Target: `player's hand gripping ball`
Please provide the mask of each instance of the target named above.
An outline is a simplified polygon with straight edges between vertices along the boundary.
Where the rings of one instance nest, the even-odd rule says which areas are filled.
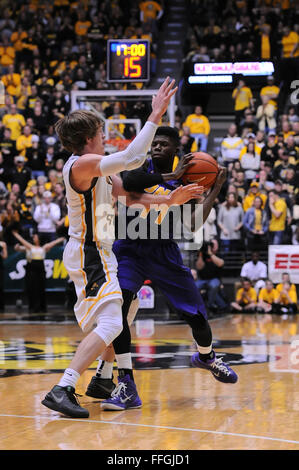
[[[212,156],[207,153],[203,152],[193,152],[193,158],[188,161],[192,164],[187,168],[182,177],[183,184],[197,183],[201,186],[204,186],[205,190],[210,188],[214,185],[219,171],[219,167],[216,160]]]

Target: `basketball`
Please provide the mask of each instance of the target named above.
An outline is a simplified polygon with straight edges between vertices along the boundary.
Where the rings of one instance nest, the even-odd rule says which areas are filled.
[[[207,153],[203,152],[195,152],[192,160],[191,161],[192,165],[188,168],[182,177],[184,185],[197,182],[200,186],[204,186],[207,190],[214,184],[218,174],[219,169],[218,165],[216,161],[212,156]]]

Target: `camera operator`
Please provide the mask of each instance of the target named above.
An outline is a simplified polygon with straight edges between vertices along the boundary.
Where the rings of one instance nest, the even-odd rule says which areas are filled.
[[[222,296],[220,291],[221,285],[222,268],[225,261],[215,254],[218,252],[218,242],[216,239],[212,239],[209,243],[204,243],[198,255],[196,263],[196,270],[193,270],[193,274],[196,284],[199,289],[207,289],[208,301],[207,306],[212,311],[226,310],[227,304]]]

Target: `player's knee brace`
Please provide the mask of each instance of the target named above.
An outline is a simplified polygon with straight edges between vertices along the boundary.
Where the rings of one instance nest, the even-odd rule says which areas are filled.
[[[123,325],[122,318],[122,308],[120,300],[114,300],[105,304],[104,304],[97,318],[97,326],[93,331],[104,341],[107,346],[122,332]]]

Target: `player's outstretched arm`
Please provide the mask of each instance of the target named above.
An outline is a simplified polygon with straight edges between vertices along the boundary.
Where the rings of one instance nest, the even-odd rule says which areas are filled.
[[[112,194],[116,199],[120,197],[125,198],[121,201],[127,206],[136,205],[148,208],[152,205],[162,205],[164,204],[168,206],[177,205],[181,205],[193,199],[200,197],[204,190],[204,188],[197,185],[197,183],[179,187],[167,195],[153,195],[145,193],[134,193],[125,191],[120,178],[116,176],[112,176],[113,185]]]
[[[167,77],[152,100],[152,111],[147,121],[140,132],[125,150],[106,156],[90,153],[86,153],[74,163],[72,170],[74,178],[85,181],[91,181],[94,177],[114,175],[126,170],[131,170],[141,167],[145,161],[157,128],[161,118],[166,111],[171,98],[177,92],[177,87],[174,87],[175,82]]]
[[[139,134],[137,136],[124,151],[103,157],[101,159],[98,170],[100,172],[99,176],[110,176],[126,170],[132,170],[141,167],[145,161],[157,128],[161,118],[166,111],[171,98],[177,92],[177,87],[174,88],[175,80],[170,81],[168,76],[152,100],[152,111],[146,123]]]

